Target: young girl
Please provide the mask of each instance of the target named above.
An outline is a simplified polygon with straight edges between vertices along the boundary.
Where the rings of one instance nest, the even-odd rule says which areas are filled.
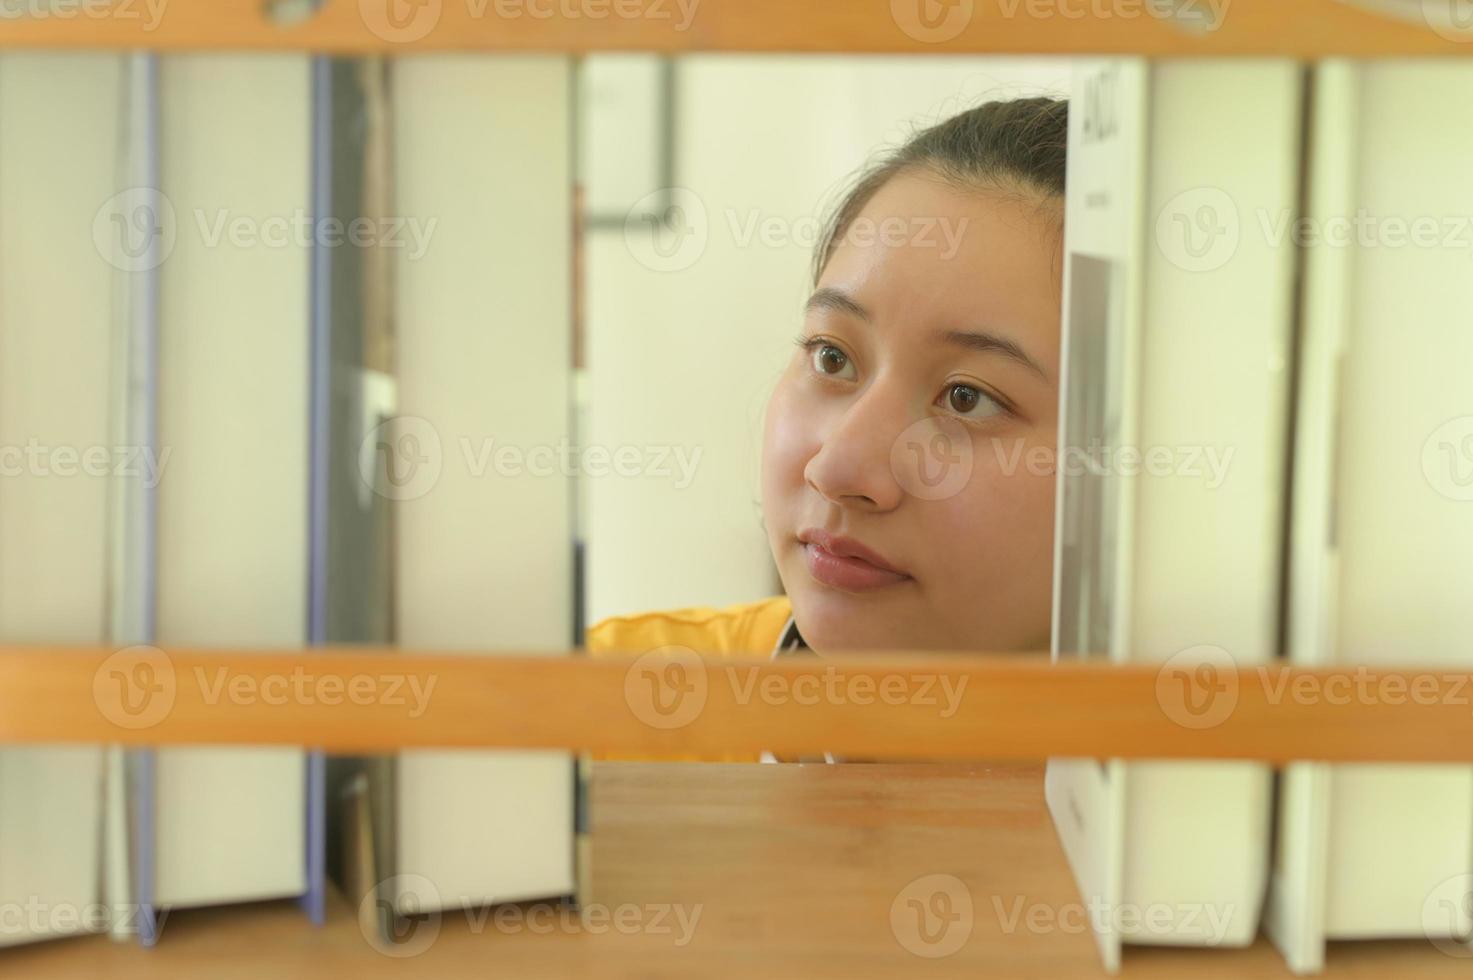
[[[762,462],[762,507],[769,543],[786,595],[727,608],[691,608],[604,619],[588,631],[589,652],[642,653],[671,645],[718,656],[767,657],[806,647],[816,653],[864,649],[1010,651],[1049,647],[1067,105],[1061,100],[1034,98],[984,104],[923,131],[861,178],[834,214],[814,258],[814,281],[795,351],[768,404]]]

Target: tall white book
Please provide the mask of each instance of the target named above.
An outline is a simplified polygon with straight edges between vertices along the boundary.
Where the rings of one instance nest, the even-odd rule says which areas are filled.
[[[1187,728],[1218,723],[1212,671],[1268,660],[1277,651],[1295,254],[1258,234],[1258,215],[1293,215],[1297,199],[1301,75],[1287,60],[1106,61],[1078,65],[1071,108],[1065,240],[1065,295],[1054,633],[1054,658],[1090,657],[1119,662],[1161,662],[1162,711]],[[1047,800],[1091,918],[1107,970],[1119,969],[1122,943],[1241,946],[1256,935],[1266,875],[1272,776],[1267,766],[1233,762],[1137,762],[1053,759],[1046,775]]]
[[[381,430],[371,451],[394,471],[396,576],[395,619],[399,644],[422,649],[561,651],[572,645],[572,477],[554,462],[571,436],[571,66],[564,57],[402,56],[392,67],[397,214],[433,230],[421,255],[395,257],[398,421]],[[392,871],[383,898],[395,909],[432,909],[571,895],[574,891],[574,759],[554,751],[410,751],[398,756]]]
[[[93,238],[95,220],[115,191],[117,118],[124,68],[118,54],[6,54],[0,61],[0,353],[0,643],[99,645],[108,639],[108,580],[109,506],[113,477],[126,460],[112,438],[110,411],[114,269]],[[0,909],[0,945],[107,928],[101,883],[104,753],[97,746],[0,747]]]
[[[171,455],[157,497],[157,645],[300,648],[306,640],[309,253],[292,223],[308,212],[310,161],[310,76],[307,56],[209,54],[164,57],[159,74],[160,190],[171,206],[175,235],[159,269],[158,442]],[[277,747],[167,748],[157,752],[154,830],[138,859],[151,865],[153,889],[143,900],[168,908],[298,895],[306,890],[306,770],[303,750]],[[228,676],[229,662],[222,658],[218,677]]]
[[[1473,86],[1473,67],[1452,61],[1358,63],[1333,60],[1316,67],[1308,221],[1299,238],[1306,262],[1289,597],[1289,654],[1298,664],[1468,668],[1473,620],[1467,589],[1473,574],[1473,278],[1469,270],[1473,184],[1467,180],[1467,161],[1473,158],[1473,128],[1451,113],[1449,101]],[[1326,940],[1425,936],[1462,957],[1473,953],[1473,767],[1443,765],[1305,765],[1289,766],[1283,778],[1268,926],[1293,969],[1308,974],[1323,967]]]

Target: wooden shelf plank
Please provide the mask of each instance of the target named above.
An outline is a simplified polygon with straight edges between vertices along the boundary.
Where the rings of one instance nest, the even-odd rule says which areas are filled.
[[[1426,22],[1420,12],[1440,9],[1437,4],[1402,3],[1402,17],[1342,0],[898,0],[524,0],[327,0],[319,11],[291,24],[268,20],[262,0],[68,0],[44,15],[7,16],[0,24],[0,46],[62,48],[301,50],[347,54],[461,50],[547,52],[645,51],[1062,54],[1139,54],[1155,56],[1273,55],[1297,57],[1467,54],[1473,46],[1473,30]]]
[[[509,653],[481,655],[361,648],[293,651],[0,647],[0,742],[115,742],[129,744],[295,744],[345,752],[418,747],[562,748],[662,757],[770,750],[786,756],[827,750],[858,758],[1038,759],[1053,756],[1286,760],[1473,762],[1473,672],[1446,668],[1388,670],[1166,665],[1051,664],[1038,655],[940,655],[923,652],[761,660],[704,659],[692,654],[598,658]]]
[[[603,911],[586,926],[553,907],[524,904],[501,916],[489,908],[447,911],[423,923],[386,956],[360,932],[353,907],[334,895],[325,928],[314,929],[290,902],[171,912],[154,950],[91,936],[0,950],[7,974],[32,980],[91,977],[194,980],[198,978],[417,977],[800,977],[854,980],[870,977],[1047,977],[1059,980],[1106,977],[1087,926],[1090,911],[1075,887],[1043,801],[1041,768],[1034,766],[725,766],[608,764],[593,767],[593,902]],[[1127,948],[1121,976],[1129,980],[1292,978],[1277,950],[1263,938],[1244,949]],[[1331,944],[1324,978],[1467,978],[1467,960],[1446,954],[1425,939]],[[906,927],[917,921],[905,900],[923,892],[918,884],[946,890],[959,917],[926,937]]]

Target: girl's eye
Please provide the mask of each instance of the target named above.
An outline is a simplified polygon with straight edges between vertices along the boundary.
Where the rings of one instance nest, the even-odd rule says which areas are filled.
[[[1005,411],[1003,407],[995,398],[976,386],[958,383],[948,387],[943,396],[947,408],[964,417],[976,419],[987,418]]]
[[[833,345],[820,343],[812,348],[812,363],[815,370],[823,375],[851,379],[855,376],[854,367],[844,352]]]

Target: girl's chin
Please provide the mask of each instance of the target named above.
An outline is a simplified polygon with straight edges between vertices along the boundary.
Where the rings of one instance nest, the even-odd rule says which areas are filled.
[[[901,650],[915,647],[915,639],[905,640],[904,617],[895,611],[877,606],[873,596],[860,596],[820,589],[812,589],[792,597],[795,616],[805,642],[817,651]]]

